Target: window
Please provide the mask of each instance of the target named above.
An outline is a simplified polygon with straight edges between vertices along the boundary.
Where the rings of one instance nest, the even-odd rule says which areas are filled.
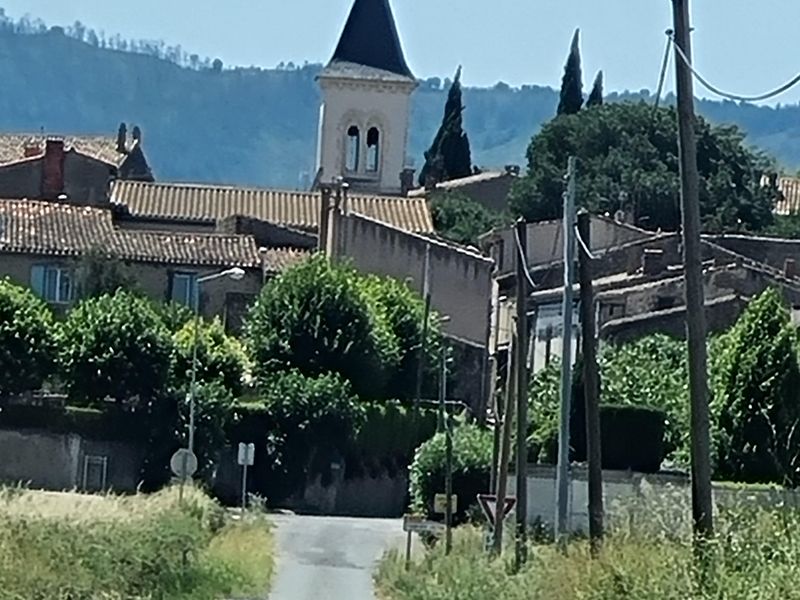
[[[71,302],[74,297],[74,292],[73,277],[70,270],[63,267],[51,265],[35,265],[31,271],[31,286],[34,292],[46,301],[51,303],[60,304],[66,304]]]
[[[350,171],[357,171],[359,166],[360,144],[360,132],[358,127],[354,125],[349,128],[347,132],[347,148],[346,169]]]
[[[170,299],[174,302],[182,304],[191,308],[195,307],[197,299],[197,274],[193,273],[178,272],[172,274]]]
[[[373,127],[368,130],[367,137],[367,171],[372,172],[376,172],[379,170],[380,160],[380,133],[378,129]]]

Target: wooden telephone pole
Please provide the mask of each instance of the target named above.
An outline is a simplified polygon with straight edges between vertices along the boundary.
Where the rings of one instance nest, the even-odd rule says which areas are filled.
[[[684,265],[691,415],[691,466],[693,519],[695,533],[700,539],[710,537],[713,532],[708,393],[707,382],[706,328],[701,257],[699,186],[692,73],[680,55],[679,48],[688,61],[692,61],[689,0],[672,0],[674,17],[676,76],[678,113]]]
[[[528,335],[527,302],[528,298],[527,225],[523,219],[519,219],[515,226],[517,266],[516,283],[516,332],[516,378],[517,422],[516,507],[516,528],[515,565],[518,571],[527,560],[527,531],[526,527],[527,509],[527,449],[528,393],[528,371],[527,367]],[[498,504],[496,510],[502,513],[502,505]]]
[[[599,404],[599,391],[600,387],[597,358],[597,344],[595,306],[594,302],[591,247],[591,218],[589,213],[583,210],[577,216],[579,242],[579,272],[582,339],[586,438],[587,442],[589,531],[592,554],[596,555],[599,551],[603,536],[603,494],[600,409]]]

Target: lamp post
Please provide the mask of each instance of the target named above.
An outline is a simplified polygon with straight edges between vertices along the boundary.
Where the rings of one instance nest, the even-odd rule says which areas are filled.
[[[195,423],[195,408],[196,388],[197,366],[197,348],[198,344],[200,315],[199,308],[200,284],[210,281],[226,277],[236,281],[242,280],[245,275],[245,271],[237,266],[217,273],[197,278],[195,282],[194,291],[194,327],[192,347],[192,359],[191,380],[189,394],[190,417],[189,424],[189,433],[188,448],[190,452],[194,453]]]

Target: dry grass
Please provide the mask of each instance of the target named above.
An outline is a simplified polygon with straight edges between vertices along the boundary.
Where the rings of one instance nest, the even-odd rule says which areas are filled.
[[[68,599],[73,600],[216,600],[265,589],[272,571],[270,538],[267,523],[255,519],[239,523],[228,523],[222,508],[200,491],[188,488],[181,504],[176,489],[168,489],[154,495],[125,497],[37,492],[8,488],[0,490],[0,600]]]
[[[796,583],[800,575],[800,514],[789,510],[766,510],[736,509],[719,515],[717,537],[712,546],[713,561],[707,577],[707,587],[698,588],[699,577],[687,537],[618,530],[609,536],[599,559],[591,559],[585,542],[574,542],[565,556],[549,546],[532,547],[530,562],[523,572],[512,575],[509,561],[513,553],[508,551],[502,560],[491,560],[483,553],[481,532],[470,527],[457,531],[454,554],[446,558],[438,547],[416,563],[408,574],[404,570],[401,558],[395,554],[386,557],[379,568],[378,583],[384,600],[481,600],[498,597],[508,600],[609,600],[616,599],[771,600],[800,598],[800,589]]]

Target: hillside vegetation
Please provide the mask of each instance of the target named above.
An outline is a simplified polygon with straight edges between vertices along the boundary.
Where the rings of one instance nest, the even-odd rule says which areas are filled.
[[[4,82],[0,103],[0,130],[114,134],[120,120],[143,127],[145,149],[160,180],[185,180],[296,187],[313,175],[319,99],[315,78],[321,65],[275,69],[229,68],[162,46],[154,43],[131,53],[132,44],[111,44],[92,38],[90,43],[76,38],[72,29],[29,27],[25,34],[12,26],[0,27],[0,80]],[[522,165],[531,136],[554,115],[559,93],[549,87],[529,86],[514,89],[500,82],[492,88],[464,88],[464,124],[471,140],[473,161],[482,166]],[[763,147],[790,169],[800,168],[800,106],[769,107],[700,101],[699,111],[713,122],[736,123],[748,133],[748,143]],[[409,151],[418,169],[440,122],[448,82],[434,78],[422,82],[413,100]],[[611,94],[609,100],[650,98],[648,92]]]

